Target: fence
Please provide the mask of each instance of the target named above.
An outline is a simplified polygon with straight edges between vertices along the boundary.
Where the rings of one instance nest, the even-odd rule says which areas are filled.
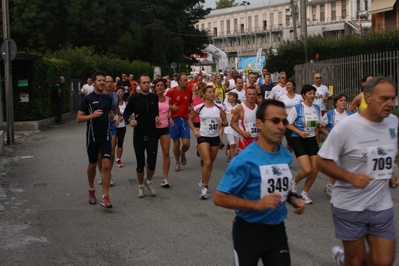
[[[396,85],[397,94],[398,94],[399,60],[399,49],[398,51],[394,51],[342,58],[319,61],[298,65],[295,66],[295,80],[297,84],[297,92],[299,92],[301,87],[305,84],[313,84],[313,77],[315,73],[321,73],[323,80],[323,84],[327,86],[333,86],[334,90],[334,94],[345,93],[348,97],[349,102],[360,92],[361,84],[361,80],[365,75],[370,74],[374,76],[386,76],[392,78],[392,79]],[[396,99],[394,111],[398,113],[398,102]],[[331,102],[329,108],[333,109]]]

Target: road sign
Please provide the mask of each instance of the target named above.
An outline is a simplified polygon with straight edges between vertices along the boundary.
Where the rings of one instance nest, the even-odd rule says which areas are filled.
[[[15,41],[12,39],[6,39],[2,44],[0,49],[2,58],[5,60],[14,60],[17,54],[17,47]],[[7,48],[8,45],[8,49]],[[8,50],[8,54],[7,53]]]

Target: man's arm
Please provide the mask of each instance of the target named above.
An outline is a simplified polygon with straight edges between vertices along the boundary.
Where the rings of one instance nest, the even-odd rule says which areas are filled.
[[[350,107],[348,109],[349,111],[354,112],[359,105],[361,101],[361,94],[358,94],[353,100],[351,103]]]
[[[261,211],[269,209],[277,209],[281,201],[281,195],[275,193],[269,194],[265,196],[258,200],[252,200],[240,198],[234,195],[225,193],[224,192],[216,191],[214,197],[214,205],[222,207],[237,210],[256,210]]]
[[[81,123],[86,122],[97,117],[101,116],[103,112],[99,109],[98,109],[91,114],[87,115],[86,114],[86,113],[82,111],[78,111],[77,117],[76,120],[77,123]]]
[[[329,159],[325,159],[317,155],[316,160],[316,164],[318,169],[325,174],[335,179],[352,184],[354,186],[362,189],[368,186],[369,182],[374,179],[372,177],[364,173],[355,174],[347,171],[339,167],[334,161]]]
[[[240,120],[243,109],[241,105],[234,109],[232,118],[230,124],[231,127],[238,133],[244,137],[249,137],[250,135],[250,133],[248,132],[246,132],[239,128],[238,124],[238,120]]]

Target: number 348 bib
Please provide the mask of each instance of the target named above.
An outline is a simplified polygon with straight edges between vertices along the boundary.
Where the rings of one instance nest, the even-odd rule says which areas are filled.
[[[286,200],[290,187],[290,182],[292,179],[292,174],[289,168],[289,164],[277,164],[273,165],[260,166],[260,171],[262,180],[261,185],[261,197],[265,196],[272,193],[279,193],[282,197],[282,201]]]
[[[379,147],[375,146],[367,148],[367,174],[371,176],[375,179],[388,179],[392,177],[393,170],[394,164],[394,160],[397,150],[391,146],[381,146]]]

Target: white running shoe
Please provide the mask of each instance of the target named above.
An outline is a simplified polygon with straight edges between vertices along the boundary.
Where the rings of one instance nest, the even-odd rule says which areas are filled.
[[[302,191],[302,194],[301,192],[300,197],[304,200],[305,204],[313,204],[313,202],[309,197],[307,193],[308,192]]]
[[[201,191],[200,199],[204,200],[209,198],[209,194],[208,189],[209,188],[203,187],[202,186]]]
[[[323,189],[326,194],[330,197],[331,197],[332,192],[333,188],[333,184],[329,183],[327,183],[324,189]]]
[[[297,193],[297,183],[296,185],[294,178],[290,183],[290,191],[293,193]]]
[[[103,184],[102,183],[102,173],[100,172],[98,172],[97,177],[97,182],[95,182],[99,185]]]
[[[338,246],[334,246],[331,250],[333,257],[334,262],[336,266],[340,266],[343,263],[344,259],[344,251],[342,247]]]

